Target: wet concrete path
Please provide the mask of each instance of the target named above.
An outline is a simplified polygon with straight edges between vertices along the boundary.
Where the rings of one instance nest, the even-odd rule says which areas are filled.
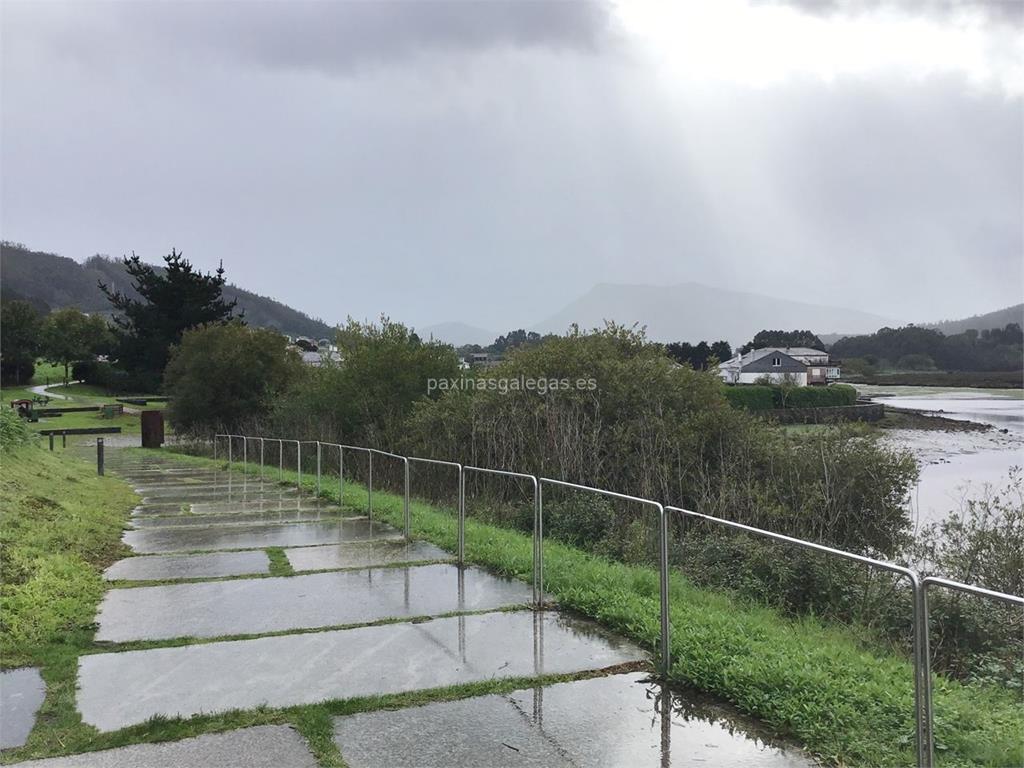
[[[599,674],[647,662],[647,652],[593,622],[551,611],[535,612],[524,607],[532,597],[529,585],[450,563],[451,555],[427,542],[405,541],[398,530],[274,484],[226,472],[187,468],[167,455],[144,455],[110,450],[107,467],[149,496],[134,514],[123,539],[136,554],[111,566],[104,576],[115,583],[104,598],[97,617],[99,643],[147,642],[143,649],[109,649],[79,657],[77,706],[84,722],[105,733],[141,723],[152,717],[187,717],[262,706],[286,707],[328,700],[410,692],[468,683],[559,674]],[[349,765],[559,765],[664,764],[658,752],[662,732],[650,726],[651,705],[635,672],[515,693],[357,716],[335,721],[335,739]],[[725,727],[695,729],[678,717],[664,727],[686,730],[717,745],[704,750],[709,765],[785,766],[806,764]],[[280,747],[295,754],[280,764],[302,764],[310,756],[302,743],[289,747],[285,738]],[[495,746],[494,723],[499,723],[513,748]],[[290,513],[267,509],[274,505],[296,505]],[[734,750],[712,751],[731,740],[739,745]],[[608,745],[620,739],[629,746],[615,750]],[[166,583],[133,585],[133,580]],[[538,695],[548,703],[538,709]]]

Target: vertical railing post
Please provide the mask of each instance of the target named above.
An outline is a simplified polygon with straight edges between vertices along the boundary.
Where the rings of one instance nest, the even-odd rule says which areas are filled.
[[[660,597],[661,619],[661,672],[663,677],[667,679],[670,669],[671,657],[670,634],[669,570],[668,535],[668,514],[662,505],[658,504],[656,508],[660,516]]]
[[[247,470],[247,446],[248,438],[243,435],[241,437],[243,441],[243,477]]]
[[[411,525],[410,502],[410,478],[409,461],[407,457],[404,460],[404,528],[405,538],[407,541],[411,539]]]
[[[230,470],[233,460],[233,435],[227,435],[228,455],[228,464]]]
[[[460,566],[464,565],[465,557],[465,479],[462,464],[458,464],[458,485],[457,518],[457,553],[458,563]]]
[[[316,441],[316,457],[317,465],[316,472],[316,488],[317,496],[320,496],[321,492],[321,461],[322,447],[320,441]]]
[[[101,437],[97,439],[97,473],[100,477],[104,475],[105,468],[104,445],[104,439]]]
[[[217,441],[218,436],[216,433],[213,437],[213,459],[215,462],[217,458],[218,448],[218,439]]]
[[[68,432],[64,431],[61,433],[62,439],[62,448],[66,448],[67,446],[67,433]]]
[[[301,441],[295,441],[297,446],[297,488],[299,496],[301,496],[302,484],[302,471],[301,448]]]
[[[51,452],[54,451],[54,435],[52,432],[48,434],[49,440],[49,449]]]
[[[928,628],[926,587],[914,573],[911,577],[914,604],[913,608],[914,628],[913,632],[915,685],[914,689],[917,725],[917,740],[918,764],[924,768],[932,768],[934,761],[934,753],[932,741],[932,727],[930,649]]]
[[[373,482],[373,453],[369,451],[368,456],[368,514],[368,519],[372,522],[372,504]]]
[[[258,438],[260,442],[260,476],[261,482],[264,478],[264,464],[265,444],[265,440],[262,436]]]
[[[279,438],[279,482],[283,483],[284,476],[283,469],[283,446],[284,440]]]
[[[339,453],[339,505],[344,506],[343,491],[344,461],[343,463],[344,449],[339,443],[338,447]]]
[[[535,515],[534,524],[535,533],[534,540],[534,562],[535,600],[538,607],[542,607],[544,600],[543,553],[543,504],[541,484],[535,478],[534,497],[534,511]]]

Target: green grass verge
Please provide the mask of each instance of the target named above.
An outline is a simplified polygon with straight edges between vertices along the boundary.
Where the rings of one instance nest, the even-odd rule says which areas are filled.
[[[41,430],[104,427],[120,427],[122,432],[126,434],[141,434],[141,418],[139,414],[126,413],[110,418],[102,418],[98,412],[81,412],[79,413],[65,413],[58,417],[51,417],[41,416],[38,421],[29,424],[30,429],[37,432]]]
[[[94,465],[32,445],[2,453],[3,470],[0,476],[0,546],[4,550],[0,566],[0,656],[4,667],[45,662],[56,649],[73,648],[91,628],[96,606],[104,590],[101,571],[128,551],[120,542],[122,529],[137,498],[130,488],[116,479],[96,477]]]
[[[712,590],[695,588],[678,572],[671,580],[672,667],[669,680],[716,695],[782,733],[794,737],[827,763],[888,766],[914,764],[913,668],[906,658],[865,647],[849,629],[810,618],[795,619]],[[587,615],[653,649],[659,636],[659,581],[655,569],[613,562],[549,540],[544,545],[546,591],[563,606]],[[1018,766],[1024,764],[1024,708],[1008,693],[991,687],[960,684],[937,676],[934,695],[938,761],[941,766]],[[530,580],[532,571],[532,540],[528,535],[469,520],[466,527],[467,560],[513,578]],[[415,500],[411,505],[413,536],[453,550],[457,533],[453,511]],[[396,494],[374,491],[374,513],[381,519],[401,526],[403,500]],[[344,504],[356,511],[366,509],[366,488],[346,481]],[[182,456],[182,462],[210,465],[212,459]],[[337,499],[337,489],[325,483],[323,496]],[[285,472],[285,480],[295,483],[295,473]]]

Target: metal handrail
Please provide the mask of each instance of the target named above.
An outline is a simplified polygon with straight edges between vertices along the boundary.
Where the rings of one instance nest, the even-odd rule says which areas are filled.
[[[319,445],[338,448],[339,456],[339,476],[338,499],[339,505],[344,505],[343,496],[344,452],[343,446],[337,443],[321,442]],[[318,447],[318,476],[319,474],[320,452]],[[318,494],[320,490],[320,486],[318,481]]]
[[[464,565],[465,539],[465,519],[464,486],[462,479],[463,473],[463,465],[457,462],[416,457],[408,457],[408,461],[455,467],[458,471],[457,482],[457,559],[458,565]]]
[[[342,450],[346,449],[360,451],[367,453],[368,457],[368,481],[367,485],[368,495],[368,504],[367,511],[368,519],[372,521],[373,470],[373,450],[364,447],[341,444],[340,447]]]
[[[372,460],[373,453],[403,461],[404,471],[404,498],[403,503],[404,535],[407,541],[411,539],[410,487],[409,460],[407,457],[378,449],[368,449]]]
[[[298,441],[301,449],[301,445],[317,445],[317,495],[319,495],[320,489],[320,442],[315,440],[305,440],[303,441]],[[301,452],[297,461],[298,469],[301,479]]]
[[[1004,593],[935,576],[927,576],[921,580],[921,608],[924,628],[923,647],[923,694],[928,717],[927,722],[929,756],[929,765],[934,764],[934,718],[933,713],[931,660],[929,634],[930,630],[928,599],[928,587],[932,585],[948,589],[1024,607],[1024,597]]]
[[[405,470],[405,537],[410,535],[409,496],[409,463],[415,461],[456,467],[458,471],[458,553],[460,566],[464,561],[465,537],[465,478],[468,471],[530,480],[534,486],[534,558],[533,589],[535,606],[543,607],[543,483],[648,505],[659,511],[660,523],[662,673],[667,676],[670,662],[670,619],[668,565],[668,515],[673,512],[695,519],[856,562],[907,578],[911,585],[913,600],[913,654],[917,760],[919,767],[930,768],[934,765],[933,711],[927,588],[933,586],[951,589],[1024,607],[1024,598],[934,576],[921,578],[915,570],[900,565],[670,505],[665,506],[652,500],[550,478],[541,478],[525,473],[464,465],[457,462],[404,456],[373,448],[325,442],[243,436],[219,433],[214,435],[213,446],[216,459],[218,438],[227,438],[229,466],[232,461],[233,439],[243,439],[243,462],[247,461],[247,439],[259,439],[261,443],[261,477],[263,458],[262,440],[278,441],[279,445],[279,466],[283,480],[283,443],[289,442],[297,445],[298,484],[301,491],[301,445],[315,443],[318,447],[318,493],[321,445],[327,445],[339,448],[339,501],[343,496],[344,449],[366,452],[369,460],[368,487],[368,516],[372,521],[373,455],[377,454],[403,460]]]
[[[540,543],[540,537],[542,533],[542,516],[540,490],[540,484],[536,476],[523,473],[464,465],[460,477],[460,496],[463,508],[461,516],[465,517],[465,481],[466,473],[473,472],[530,480],[533,484],[534,506],[533,551],[533,602],[535,606],[542,607],[544,598],[542,577],[543,565],[543,555]]]
[[[280,458],[279,458],[281,474],[283,480],[283,443],[295,443],[297,448],[297,489],[301,497],[301,444],[300,440],[279,438],[266,438],[280,443]]]
[[[660,670],[665,677],[669,674],[671,657],[670,636],[671,632],[670,621],[669,575],[667,508],[658,502],[643,498],[569,482],[548,478],[541,478],[540,482],[570,489],[594,493],[608,497],[645,505],[653,507],[658,512],[659,522],[660,610],[661,650]],[[543,516],[543,503],[541,494],[540,509],[541,521]]]
[[[927,629],[923,622],[923,592],[921,579],[915,571],[906,567],[765,530],[733,521],[715,517],[674,506],[666,506],[665,510],[766,538],[854,561],[906,577],[910,581],[913,593],[913,655],[916,738],[918,765],[924,768],[931,768],[931,743],[930,732],[931,714],[928,704],[923,677],[925,662],[925,640]]]

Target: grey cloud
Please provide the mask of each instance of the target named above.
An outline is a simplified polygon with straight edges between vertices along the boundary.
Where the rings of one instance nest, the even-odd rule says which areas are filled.
[[[978,13],[990,24],[1024,27],[1024,3],[1019,0],[754,0],[761,3],[790,5],[806,13],[821,15],[844,15],[853,16],[880,11],[896,11],[911,15],[947,19],[965,11]]]
[[[210,2],[121,2],[103,10],[112,14],[123,39],[137,48],[160,45],[169,56],[197,55],[236,59],[243,63],[274,69],[309,69],[330,73],[345,73],[364,66],[408,58],[426,52],[479,51],[494,47],[596,49],[608,37],[610,9],[605,0],[580,0],[549,2],[522,0],[489,0],[480,3],[463,0],[376,0],[361,2],[302,0],[294,2],[245,2],[214,0]],[[78,28],[65,30],[65,37],[78,35]]]
[[[89,60],[41,49],[25,20],[4,30],[0,227],[5,237],[76,258],[133,251],[153,260],[176,245],[207,270],[223,258],[230,280],[334,321],[386,313],[417,325],[455,319],[498,330],[534,323],[599,282],[703,283],[861,309],[909,321],[964,316],[1019,302],[1024,244],[1021,99],[973,88],[961,78],[850,77],[826,83],[798,79],[770,88],[666,88],[650,70],[614,47],[591,55],[587,35],[516,34],[444,33],[434,50],[457,45],[481,55],[424,57],[343,77],[321,76],[330,35],[301,35],[280,16],[280,43],[269,42],[271,15],[248,22],[262,31],[236,40],[225,34],[225,6],[200,30],[198,18],[127,19],[121,4],[90,5],[73,17],[91,25],[73,37],[89,47]],[[389,56],[413,56],[420,46],[408,31]],[[233,66],[209,61],[220,39]],[[352,52],[330,66],[358,66]]]

